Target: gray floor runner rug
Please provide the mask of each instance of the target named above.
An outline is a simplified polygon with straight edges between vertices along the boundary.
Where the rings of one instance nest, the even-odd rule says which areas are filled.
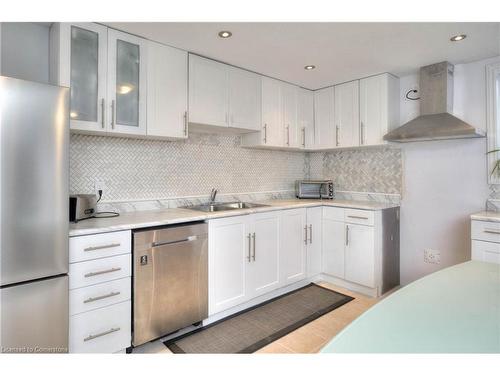
[[[353,298],[312,283],[304,287],[260,304],[190,333],[164,342],[167,347],[174,353],[252,353],[285,335],[354,299]]]

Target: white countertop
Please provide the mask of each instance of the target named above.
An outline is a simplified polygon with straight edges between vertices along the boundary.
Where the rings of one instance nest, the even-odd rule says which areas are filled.
[[[484,211],[473,214],[470,216],[472,220],[477,220],[495,222],[500,222],[500,212],[488,211]]]
[[[378,210],[395,207],[399,205],[376,202],[340,200],[335,199],[331,200],[308,200],[291,199],[289,200],[275,200],[254,202],[269,205],[266,207],[259,207],[247,209],[241,209],[217,212],[204,212],[192,210],[184,208],[175,208],[160,210],[140,211],[136,212],[124,213],[117,217],[90,219],[70,224],[69,237],[116,231],[150,227],[196,221],[200,221],[224,217],[236,216],[268,211],[306,207],[329,206],[369,210]]]

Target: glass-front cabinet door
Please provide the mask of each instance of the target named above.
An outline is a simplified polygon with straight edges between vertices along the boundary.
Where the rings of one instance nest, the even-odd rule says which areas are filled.
[[[59,77],[58,84],[70,87],[70,127],[77,130],[106,131],[106,99],[107,41],[107,28],[98,24],[84,23],[71,24],[67,23],[60,23],[60,52]]]
[[[146,134],[146,56],[147,46],[145,40],[109,28],[108,33],[108,98],[109,102],[108,131],[112,132],[128,134]]]

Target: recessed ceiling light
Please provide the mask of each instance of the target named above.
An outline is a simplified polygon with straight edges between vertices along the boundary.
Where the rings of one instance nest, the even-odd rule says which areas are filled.
[[[315,65],[307,65],[303,67],[305,68],[303,69],[307,70],[311,70],[315,69]]]
[[[232,36],[232,32],[228,31],[220,31],[218,34],[219,37],[224,38],[228,38]]]
[[[461,35],[456,35],[450,38],[450,41],[455,42],[460,41],[466,38],[467,36],[464,34],[459,34]]]

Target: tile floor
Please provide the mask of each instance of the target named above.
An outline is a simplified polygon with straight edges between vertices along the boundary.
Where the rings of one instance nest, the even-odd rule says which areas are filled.
[[[347,295],[354,297],[354,300],[311,322],[283,337],[260,349],[257,353],[279,353],[283,354],[290,353],[317,353],[328,342],[346,326],[369,308],[379,301],[379,299],[371,298],[325,282],[319,282],[318,284]],[[155,353],[162,354],[171,353],[169,349],[163,344],[163,339],[148,343],[134,349],[133,353]]]

